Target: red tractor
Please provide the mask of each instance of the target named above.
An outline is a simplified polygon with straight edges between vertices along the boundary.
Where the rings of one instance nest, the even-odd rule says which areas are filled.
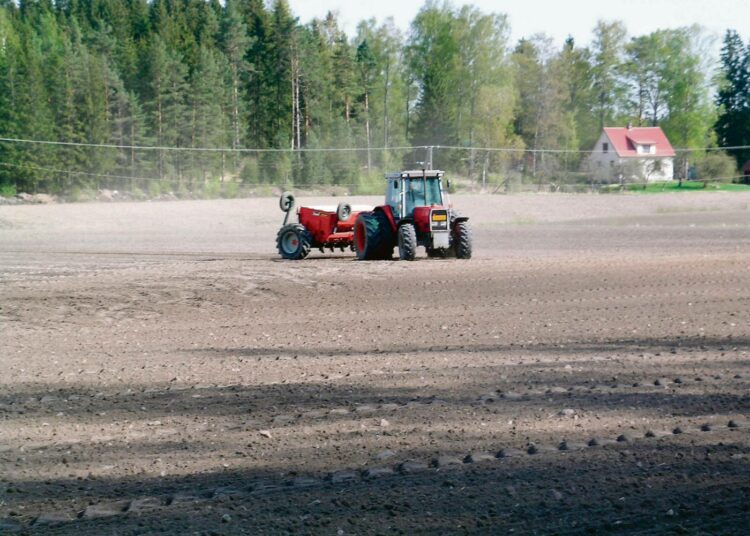
[[[428,257],[443,257],[454,256],[460,259],[470,259],[472,252],[472,238],[468,218],[462,216],[446,202],[447,194],[443,187],[444,171],[420,170],[386,174],[387,186],[385,204],[370,211],[360,211],[354,225],[353,248],[359,260],[379,260],[392,258],[394,247],[398,246],[400,260],[415,260],[418,246],[425,246]]]
[[[336,207],[300,207],[297,212],[298,216],[298,223],[288,223],[289,215],[295,204],[294,196],[288,192],[284,192],[280,199],[280,209],[286,213],[282,227],[277,234],[276,242],[279,253],[283,259],[297,260],[305,258],[313,248],[318,248],[323,253],[327,247],[332,252],[336,247],[342,251],[346,248],[352,248],[353,240],[353,228],[359,212],[353,212],[351,206],[347,203],[341,203]],[[369,207],[356,207],[360,209],[369,210]]]

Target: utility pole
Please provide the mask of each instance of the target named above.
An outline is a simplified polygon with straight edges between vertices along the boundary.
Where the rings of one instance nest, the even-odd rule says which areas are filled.
[[[433,169],[433,146],[429,146],[428,148],[427,146],[427,154],[426,169],[431,170]]]

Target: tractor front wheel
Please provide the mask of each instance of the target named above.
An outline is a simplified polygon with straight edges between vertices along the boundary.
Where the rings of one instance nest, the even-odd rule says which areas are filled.
[[[363,212],[359,214],[354,227],[353,246],[358,260],[380,260],[391,259],[393,252],[393,244],[391,227],[386,217],[382,212],[377,211],[375,212]]]
[[[399,227],[398,238],[399,256],[401,260],[413,261],[416,257],[417,241],[416,231],[414,225],[410,223],[405,223]]]
[[[304,259],[310,252],[312,239],[306,228],[300,224],[287,224],[282,227],[277,235],[277,248],[282,258],[290,260],[297,260]]]
[[[458,221],[454,227],[454,245],[456,257],[460,259],[470,259],[472,255],[472,233],[468,221]]]

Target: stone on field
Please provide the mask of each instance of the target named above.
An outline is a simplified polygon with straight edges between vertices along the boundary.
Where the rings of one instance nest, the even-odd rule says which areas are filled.
[[[459,458],[454,456],[443,455],[433,459],[432,464],[435,467],[440,468],[459,465],[463,465],[463,461]]]
[[[123,513],[128,510],[131,501],[123,500],[121,501],[116,501],[112,502],[100,503],[93,505],[89,505],[86,509],[82,511],[79,517],[86,519],[91,519],[115,516]]]
[[[487,452],[472,452],[465,457],[464,460],[465,463],[478,463],[490,461],[494,461],[497,457]]]
[[[406,474],[424,471],[428,469],[427,464],[417,461],[411,460],[407,460],[399,465],[398,468],[400,472]]]

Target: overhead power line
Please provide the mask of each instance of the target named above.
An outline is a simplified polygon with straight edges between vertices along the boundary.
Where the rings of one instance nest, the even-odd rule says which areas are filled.
[[[113,144],[99,144],[95,143],[36,140],[0,137],[0,142],[11,143],[100,148],[111,149],[124,149],[154,151],[175,151],[221,153],[248,153],[252,154],[273,153],[301,153],[359,152],[393,150],[397,151],[408,150],[444,149],[449,150],[468,150],[490,152],[517,153],[581,154],[592,154],[598,151],[592,150],[560,149],[505,147],[482,147],[447,145],[426,145],[383,147],[356,147],[320,148],[306,147],[294,149],[290,148],[218,148],[196,147],[152,146]],[[675,152],[725,151],[750,149],[750,145],[743,146],[713,147],[687,148],[676,148]]]
[[[178,151],[224,153],[286,153],[309,152],[364,152],[369,151],[396,150],[427,149],[428,146],[375,147],[365,148],[360,147],[352,148],[301,148],[297,149],[267,148],[214,148],[192,147],[157,146],[122,145],[118,144],[102,144],[78,142],[71,142],[40,140],[33,140],[14,138],[0,138],[0,142],[32,144],[79,147],[88,147],[114,149],[126,149],[160,151]]]

